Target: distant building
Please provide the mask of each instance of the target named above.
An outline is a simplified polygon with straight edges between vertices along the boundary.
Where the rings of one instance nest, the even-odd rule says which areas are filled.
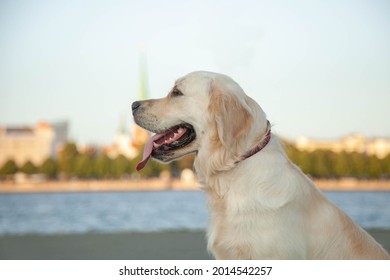
[[[369,139],[361,135],[350,135],[339,140],[325,141],[313,140],[305,137],[301,137],[296,140],[296,146],[298,150],[311,152],[315,150],[329,150],[337,153],[341,152],[345,152],[349,153],[354,152],[361,153],[365,153],[368,155],[374,155],[381,159],[387,156],[390,152],[390,139],[381,138]]]
[[[45,122],[42,122],[34,127],[28,127],[24,126],[20,127],[0,127],[0,167],[7,161],[11,159],[15,161],[18,166],[22,166],[25,162],[30,161],[35,165],[40,165],[45,160],[50,157],[56,158],[57,153],[56,153],[58,146],[66,142],[68,133],[68,124],[65,122],[54,123],[50,124]]]
[[[105,153],[111,158],[115,158],[120,155],[127,157],[128,159],[132,159],[138,156],[140,148],[144,145],[149,137],[149,133],[145,130],[142,129],[135,125],[133,125],[133,133],[131,134],[129,133],[123,124],[121,128],[115,136],[113,144],[105,149]]]

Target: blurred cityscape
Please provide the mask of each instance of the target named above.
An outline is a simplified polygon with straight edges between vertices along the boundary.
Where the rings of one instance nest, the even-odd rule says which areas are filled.
[[[28,179],[38,180],[59,179],[94,179],[167,177],[180,178],[184,169],[186,174],[192,170],[193,156],[187,156],[176,162],[166,165],[152,161],[140,172],[135,171],[136,164],[141,160],[143,147],[150,134],[136,125],[129,127],[123,123],[115,136],[112,144],[107,146],[91,146],[68,142],[69,124],[65,121],[52,123],[41,122],[34,126],[12,126],[0,128],[0,176],[2,180],[14,180],[23,182]],[[383,138],[368,139],[361,135],[351,135],[341,139],[332,141],[320,141],[302,137],[293,142],[288,140],[283,141],[288,155],[305,173],[315,178],[343,178],[348,177],[368,179],[372,178],[381,179],[388,179],[390,175],[390,140]]]
[[[149,137],[149,133],[136,125],[131,129],[126,129],[126,125],[122,124],[111,145],[106,146],[84,145],[68,142],[68,134],[69,126],[67,121],[53,123],[41,122],[34,126],[20,126],[0,127],[0,178],[5,179],[13,179],[21,181],[25,180],[27,176],[32,176],[36,179],[59,179],[82,178],[120,178],[158,177],[164,171],[175,177],[180,176],[181,169],[191,168],[190,158],[171,165],[163,165],[151,162],[142,172],[135,172],[135,166],[141,160],[143,146]]]

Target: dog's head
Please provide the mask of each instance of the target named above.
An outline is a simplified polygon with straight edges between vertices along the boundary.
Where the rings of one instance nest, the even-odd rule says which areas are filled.
[[[177,80],[173,88],[165,98],[141,101],[137,101],[132,104],[133,115],[136,123],[147,130],[156,133],[145,146],[144,157],[142,168],[150,155],[154,158],[163,162],[169,162],[192,152],[198,152],[198,156],[205,156],[209,162],[218,155],[220,164],[225,164],[236,161],[257,144],[267,127],[267,121],[264,114],[259,105],[246,95],[239,85],[230,78],[224,75],[207,72],[193,72]]]

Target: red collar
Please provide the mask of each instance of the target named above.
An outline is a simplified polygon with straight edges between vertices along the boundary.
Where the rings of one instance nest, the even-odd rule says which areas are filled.
[[[259,145],[258,145],[253,149],[247,152],[240,161],[237,162],[237,163],[250,157],[261,151],[269,142],[271,138],[271,130],[270,123],[271,122],[267,121],[267,132],[264,139],[263,139]]]

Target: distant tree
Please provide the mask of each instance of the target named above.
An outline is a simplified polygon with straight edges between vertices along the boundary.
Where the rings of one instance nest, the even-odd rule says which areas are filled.
[[[384,158],[381,161],[383,176],[383,177],[388,178],[390,178],[390,154],[388,155]]]
[[[312,166],[311,175],[318,178],[329,177],[330,173],[330,162],[326,151],[322,150],[316,150],[309,156],[312,157]]]
[[[20,171],[24,173],[29,175],[34,174],[38,171],[37,167],[30,161],[27,161],[20,169]]]
[[[127,173],[132,174],[137,172],[136,170],[136,166],[138,163],[142,158],[142,154],[139,153],[136,157],[130,160],[129,161],[127,168]],[[141,151],[140,151],[141,153],[143,152]]]
[[[66,176],[70,176],[74,175],[74,168],[76,159],[79,154],[76,145],[73,143],[67,143],[62,150],[59,155],[59,162],[58,160],[59,168],[60,172]]]
[[[55,178],[58,174],[58,166],[57,162],[53,159],[51,158],[49,158],[45,160],[39,168],[39,172],[45,175],[49,178]]]
[[[379,159],[375,156],[370,156],[368,159],[368,176],[371,178],[380,178],[382,174],[381,165],[381,163]]]
[[[120,155],[114,159],[111,164],[111,175],[116,178],[118,178],[122,177],[127,173],[128,169],[128,167],[130,164],[128,159],[122,155]]]
[[[347,153],[343,152],[339,152],[341,153],[333,153],[332,161],[333,167],[332,173],[334,176],[339,178],[344,177],[351,176],[351,163],[349,159],[350,157]]]
[[[291,160],[295,163],[297,162],[297,157],[299,153],[299,152],[296,147],[289,142],[287,141],[283,141],[282,143],[285,151],[287,155],[290,159]]]
[[[94,162],[92,156],[86,155],[87,154],[77,155],[74,161],[74,175],[80,178],[89,178],[93,176],[94,174]]]
[[[15,161],[10,159],[1,167],[0,172],[0,176],[4,176],[11,175],[15,174],[18,170],[18,168],[15,162]]]
[[[314,176],[315,172],[314,162],[314,158],[311,153],[307,152],[299,152],[299,153],[296,158],[297,158],[297,164],[305,174],[310,174],[308,175]]]
[[[111,167],[112,161],[107,155],[101,154],[103,155],[100,155],[95,159],[93,167],[93,174],[98,178],[105,178],[110,177],[111,173]]]
[[[313,165],[311,153],[300,151],[293,145],[286,141],[283,143],[287,155],[293,163],[295,163],[305,174],[309,174],[312,175],[313,171]]]
[[[368,158],[365,154],[361,153],[354,152],[349,154],[348,153],[349,158],[350,170],[350,176],[352,176],[358,178],[364,178],[368,176],[367,165],[368,167]]]

